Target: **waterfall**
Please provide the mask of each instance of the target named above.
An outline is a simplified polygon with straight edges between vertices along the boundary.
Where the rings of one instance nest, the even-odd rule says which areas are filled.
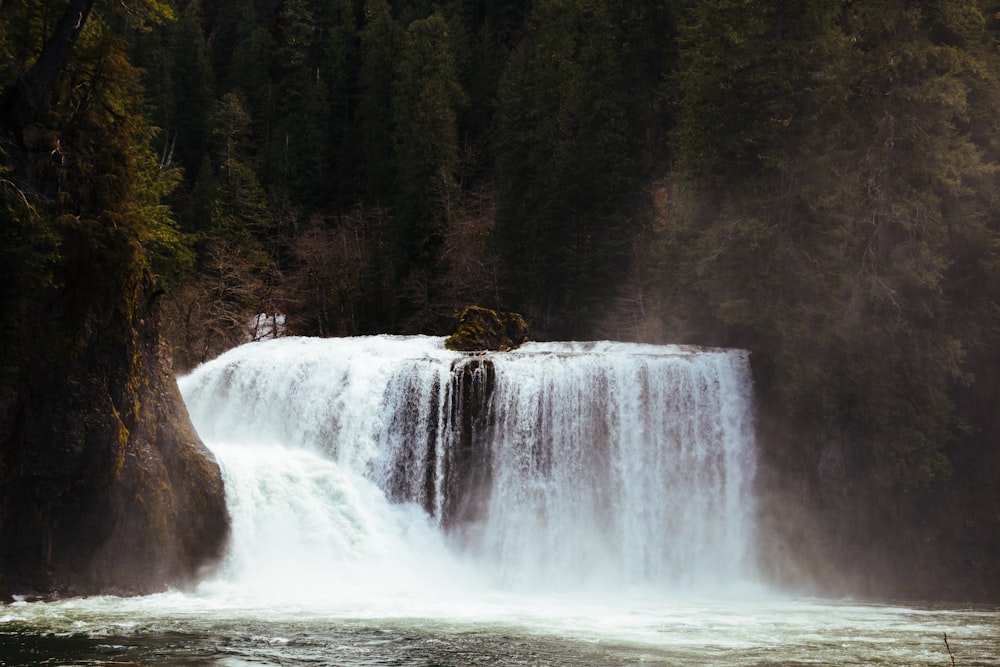
[[[353,586],[360,592],[422,580],[429,586],[484,584],[509,590],[553,590],[720,587],[752,578],[754,449],[752,398],[746,352],[617,343],[530,343],[513,352],[474,355],[447,351],[441,338],[378,336],[343,339],[285,338],[237,347],[179,380],[193,423],[224,469],[234,538],[222,577],[243,586],[315,587],[315,580],[336,578],[338,594]]]

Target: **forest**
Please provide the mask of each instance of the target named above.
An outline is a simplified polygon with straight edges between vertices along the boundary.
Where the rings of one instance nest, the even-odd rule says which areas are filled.
[[[0,130],[0,276],[5,323],[0,428],[16,423],[11,400],[42,339],[53,353],[74,360],[79,327],[111,308],[107,299],[84,297],[109,280],[138,285],[126,312],[154,303],[178,373],[258,335],[250,325],[258,314],[282,315],[288,335],[449,334],[456,312],[470,303],[524,314],[535,339],[600,339],[736,347],[750,349],[758,404],[763,521],[770,529],[760,557],[773,580],[881,595],[1000,599],[1000,60],[1000,3],[976,0],[439,0],[3,0],[0,4]],[[62,65],[44,62],[52,35],[66,46]]]

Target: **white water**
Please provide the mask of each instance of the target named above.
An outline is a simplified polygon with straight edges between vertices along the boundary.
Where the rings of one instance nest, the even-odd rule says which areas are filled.
[[[214,584],[270,595],[448,595],[448,591],[530,591],[717,590],[751,581],[753,440],[751,400],[745,353],[619,344],[530,344],[516,352],[488,355],[495,370],[495,390],[478,407],[482,426],[469,435],[473,454],[463,468],[454,461],[461,443],[462,410],[459,385],[470,356],[445,350],[439,337],[373,337],[348,339],[285,339],[238,347],[179,381],[195,426],[222,465],[233,523],[231,556]],[[461,521],[445,521],[445,507],[478,507]],[[481,367],[466,376],[485,382],[486,370]],[[479,470],[472,487],[460,476]]]
[[[451,409],[471,397],[452,381],[469,357],[443,350],[441,339],[376,337],[346,340],[285,339],[246,345],[202,367],[179,382],[194,422],[222,466],[233,525],[231,548],[224,565],[193,590],[126,599],[103,597],[0,605],[0,666],[68,664],[303,665],[763,665],[767,664],[938,665],[956,665],[997,665],[1000,614],[996,608],[918,608],[782,597],[757,584],[754,566],[752,402],[744,353],[614,344],[532,344],[517,352],[492,356],[496,378],[490,403]],[[476,484],[464,489],[455,479],[472,470]],[[462,410],[479,420],[463,427]],[[488,381],[485,368],[468,375]]]

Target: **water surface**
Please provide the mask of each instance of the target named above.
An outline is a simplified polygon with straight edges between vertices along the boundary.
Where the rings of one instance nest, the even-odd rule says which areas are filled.
[[[16,603],[0,608],[0,665],[78,665],[131,664],[241,666],[256,665],[451,665],[457,667],[480,665],[947,665],[952,663],[944,639],[945,632],[957,665],[997,665],[999,660],[1000,612],[994,608],[909,607],[752,595],[742,599],[662,600],[637,598],[601,601],[567,598],[527,599],[504,596],[462,601],[373,600],[367,610],[355,605],[321,607],[249,605],[244,601],[222,599],[217,592],[171,593],[134,599],[92,598],[44,603]]]

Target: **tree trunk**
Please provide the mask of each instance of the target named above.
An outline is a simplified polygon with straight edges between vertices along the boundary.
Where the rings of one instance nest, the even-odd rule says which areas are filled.
[[[46,42],[37,60],[21,81],[11,90],[7,91],[7,111],[17,125],[23,128],[33,121],[45,107],[46,98],[56,78],[67,62],[70,53],[85,23],[96,0],[71,0],[53,33]]]

